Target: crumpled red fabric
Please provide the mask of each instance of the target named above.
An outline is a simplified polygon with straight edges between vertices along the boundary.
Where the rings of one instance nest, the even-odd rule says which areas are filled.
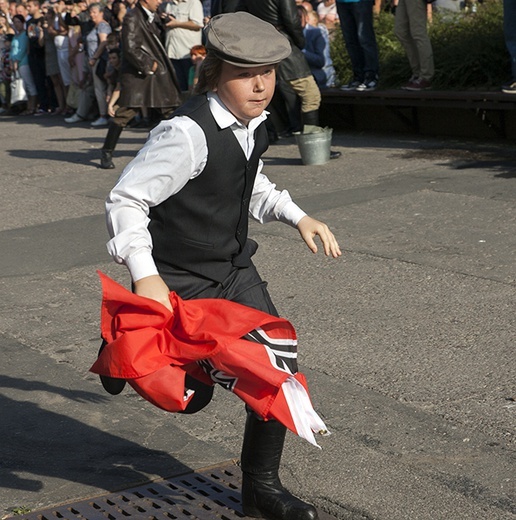
[[[281,422],[295,433],[300,434],[300,421],[309,421],[308,429],[313,431],[326,430],[325,426],[312,409],[305,378],[301,373],[292,374],[276,363],[274,351],[266,345],[241,338],[254,330],[259,330],[274,343],[297,345],[296,332],[287,320],[227,300],[215,299],[183,300],[174,292],[169,293],[173,313],[158,302],[132,293],[99,271],[103,293],[101,311],[101,334],[107,344],[90,370],[97,374],[126,379],[133,389],[154,405],[171,412],[183,411],[193,397],[185,386],[186,373],[206,384],[211,385],[217,382],[240,397],[259,415],[266,420],[273,418]],[[292,398],[290,390],[286,397],[282,391],[286,387],[296,387],[294,393],[307,393],[300,399]]]

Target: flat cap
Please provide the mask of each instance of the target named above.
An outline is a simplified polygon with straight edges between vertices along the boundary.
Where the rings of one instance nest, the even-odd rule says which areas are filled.
[[[275,64],[288,57],[291,52],[290,42],[272,25],[246,12],[238,12],[218,15],[211,19],[205,30],[207,39],[206,46],[208,51],[212,52],[224,61],[236,66],[247,67]]]

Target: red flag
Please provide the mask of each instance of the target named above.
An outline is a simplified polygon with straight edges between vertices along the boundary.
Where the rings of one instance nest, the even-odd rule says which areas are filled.
[[[297,340],[295,330],[287,320],[223,299],[182,300],[174,291],[170,295],[173,313],[158,302],[132,293],[99,271],[103,290],[101,314],[101,333],[107,344],[90,370],[98,374],[125,379],[143,397],[154,405],[171,412],[184,411],[193,396],[193,392],[184,386],[186,373],[206,384],[218,383],[241,398],[259,415],[266,420],[274,418],[316,446],[313,432],[327,433],[325,425],[312,408],[304,375],[289,371],[289,359],[297,357]]]

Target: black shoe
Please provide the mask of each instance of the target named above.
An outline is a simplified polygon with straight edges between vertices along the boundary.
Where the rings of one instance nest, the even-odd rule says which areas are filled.
[[[103,169],[113,169],[116,167],[115,166],[112,160],[112,152],[102,151],[101,161],[100,166]]]
[[[342,153],[339,151],[332,151],[334,150],[330,151],[330,159],[336,159],[341,157]]]
[[[116,395],[120,394],[123,390],[126,384],[126,379],[114,378],[109,376],[99,375],[103,387],[108,393],[112,395]],[[107,343],[103,339],[98,355],[100,355]]]

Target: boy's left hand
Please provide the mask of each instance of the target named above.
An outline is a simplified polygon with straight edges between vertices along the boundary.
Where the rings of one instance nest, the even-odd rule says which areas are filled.
[[[320,238],[324,248],[325,255],[335,258],[339,257],[342,254],[338,243],[335,237],[326,224],[306,215],[297,223],[297,228],[306,244],[313,253],[317,253],[318,249],[314,239],[317,234]]]

